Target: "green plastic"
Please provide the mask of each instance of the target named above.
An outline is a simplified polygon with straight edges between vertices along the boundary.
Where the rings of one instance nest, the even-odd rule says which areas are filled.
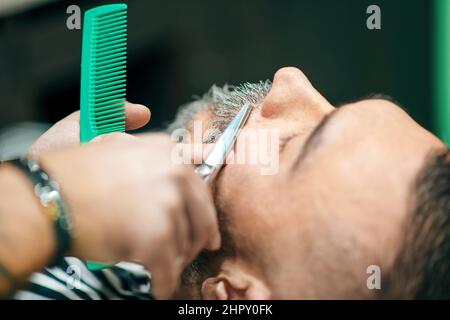
[[[92,271],[100,270],[105,268],[113,266],[114,264],[111,263],[107,264],[98,262],[88,261],[86,263],[88,269]]]
[[[435,97],[434,124],[437,135],[450,146],[450,0],[435,0],[435,33],[434,31],[435,53],[434,59],[435,63],[435,81],[434,85],[435,91],[434,95]]]
[[[80,142],[85,143],[100,135],[115,132],[125,132],[125,126],[126,71],[127,37],[127,4],[113,4],[96,7],[87,11],[84,17],[82,49],[80,111]]]
[[[127,4],[111,4],[97,7],[87,11],[84,17],[82,48],[81,79],[80,107],[81,111],[80,120],[80,140],[82,144],[90,141],[97,136],[113,132],[125,132],[126,67],[127,41]],[[91,270],[97,270],[113,265],[109,263],[103,263],[88,261],[86,266]]]

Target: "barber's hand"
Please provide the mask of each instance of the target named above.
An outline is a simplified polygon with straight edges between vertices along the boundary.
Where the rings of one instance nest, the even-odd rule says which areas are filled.
[[[80,127],[79,123],[80,119],[80,111],[76,111],[59,121],[50,128],[33,143],[28,152],[28,155],[34,158],[38,158],[43,152],[54,150],[66,147],[78,146],[80,142]],[[144,126],[150,119],[150,110],[145,106],[127,102],[125,106],[126,118],[126,130],[134,130]]]
[[[180,275],[183,269],[198,253],[203,248],[214,250],[220,248],[220,238],[216,214],[210,194],[204,182],[195,174],[192,165],[175,165],[171,158],[173,145],[168,136],[161,134],[144,135],[139,138],[124,134],[111,134],[102,137],[82,148],[74,148],[43,154],[40,163],[61,186],[63,196],[68,204],[74,226],[74,242],[73,255],[89,260],[111,262],[124,260],[137,261],[145,265],[151,272],[155,295],[159,298],[169,298],[177,287]]]

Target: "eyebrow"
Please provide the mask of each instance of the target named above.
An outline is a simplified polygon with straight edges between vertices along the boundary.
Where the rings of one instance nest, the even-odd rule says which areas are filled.
[[[364,96],[361,98],[357,100],[348,102],[340,105],[337,107],[354,102],[353,103],[366,100],[385,100],[391,102],[404,111],[409,114],[409,110],[403,105],[396,100],[396,99],[389,95],[381,93],[371,93],[371,94]]]
[[[318,125],[314,129],[307,139],[300,151],[295,162],[292,167],[294,171],[300,164],[306,158],[308,154],[312,152],[320,143],[322,135],[325,129],[334,117],[335,118],[342,106],[353,102],[348,102],[338,106],[331,112],[324,116]],[[371,94],[355,101],[356,102],[367,100],[386,100],[393,103],[398,107],[407,112],[407,109],[396,101],[390,96],[383,94]]]
[[[324,131],[327,125],[339,112],[340,108],[337,108],[323,117],[320,122],[314,129],[308,137],[306,141],[301,149],[299,154],[295,162],[292,167],[294,171],[311,151],[316,148],[319,143],[321,139],[322,134]]]

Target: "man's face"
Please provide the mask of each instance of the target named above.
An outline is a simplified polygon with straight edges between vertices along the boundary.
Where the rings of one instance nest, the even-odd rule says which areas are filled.
[[[443,146],[442,142],[415,122],[398,106],[383,99],[372,99],[349,104],[336,108],[317,92],[300,70],[293,68],[282,68],[275,74],[272,87],[260,105],[256,106],[244,129],[280,129],[279,171],[272,175],[262,175],[260,170],[268,164],[243,163],[226,165],[215,182],[215,201],[219,211],[226,216],[228,231],[237,247],[236,257],[223,260],[217,275],[204,281],[201,291],[204,298],[338,298],[357,293],[371,295],[366,285],[367,269],[371,264],[379,266],[382,273],[392,265],[402,234],[402,223],[406,218],[413,200],[410,196],[412,183],[430,151]],[[250,145],[235,152],[257,152],[259,145]],[[198,117],[208,123],[214,120],[210,112],[204,112]]]

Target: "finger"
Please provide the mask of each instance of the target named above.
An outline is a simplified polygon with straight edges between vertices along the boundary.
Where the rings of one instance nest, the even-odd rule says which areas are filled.
[[[154,257],[152,260],[153,263],[149,263],[148,267],[151,273],[152,282],[153,288],[153,292],[158,299],[166,299],[170,298],[178,286],[178,279],[181,272],[181,268],[177,262],[177,256],[174,251],[168,244],[166,248],[159,250],[160,254]]]
[[[181,206],[172,210],[169,213],[174,223],[175,232],[175,236],[177,244],[177,249],[178,255],[182,261],[186,260],[189,254],[189,249],[192,245],[191,242],[191,238],[189,228],[189,222],[184,212],[185,208]]]
[[[210,193],[202,180],[191,170],[185,180],[185,184],[182,188],[185,199],[187,214],[190,227],[191,225],[192,245],[189,258],[190,259],[194,258],[201,249],[205,247],[210,250],[215,250],[219,249],[221,240],[218,225],[217,214],[211,198]]]
[[[53,150],[79,145],[79,123],[80,113],[79,111],[75,111],[59,121],[39,137],[32,145],[27,152],[28,156],[33,158],[38,159],[41,154]]]
[[[149,122],[151,115],[150,109],[143,105],[127,102],[125,105],[126,119],[126,130],[132,130],[140,128],[147,124]]]
[[[126,123],[126,130],[132,130],[137,129],[143,126],[149,122],[151,116],[151,112],[149,108],[143,105],[127,102],[125,103]],[[72,120],[79,121],[80,119],[80,112],[81,111],[77,110],[59,121],[59,122],[74,121]]]
[[[78,110],[76,111],[75,111],[70,114],[61,120],[61,121],[68,120],[74,120],[79,121],[80,119],[80,111]]]

